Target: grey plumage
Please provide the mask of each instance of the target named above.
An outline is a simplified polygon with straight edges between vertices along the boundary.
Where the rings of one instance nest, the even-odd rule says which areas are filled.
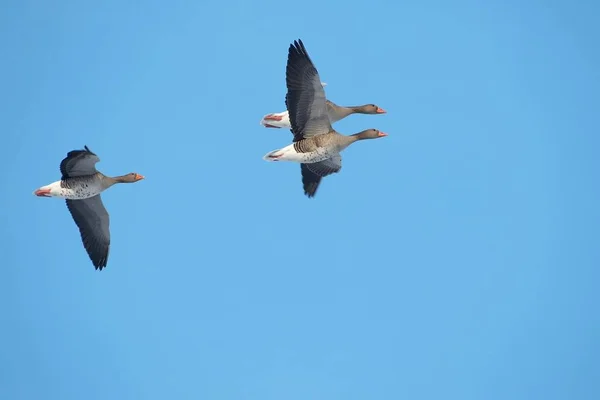
[[[309,198],[314,196],[322,178],[341,170],[341,157],[339,153],[358,140],[371,139],[387,135],[374,129],[369,129],[353,135],[341,135],[332,128],[331,120],[338,120],[354,112],[369,114],[386,113],[374,104],[351,107],[340,107],[327,100],[318,72],[308,54],[302,40],[296,40],[289,46],[286,70],[286,81],[287,91],[285,101],[289,116],[291,131],[294,136],[292,145],[285,148],[283,152],[275,151],[269,153],[263,158],[276,161],[279,157],[284,160],[285,152],[293,149],[294,153],[304,156],[288,159],[301,162],[301,173],[305,193]]]
[[[89,150],[88,146],[84,146],[84,150],[75,150],[68,152],[66,158],[63,159],[60,164],[61,180],[66,180],[73,177],[86,176],[92,175],[98,172],[95,167],[95,164],[100,161],[99,157]]]
[[[331,146],[335,141],[337,135],[344,141],[345,137],[336,133],[332,128],[328,111],[333,115],[336,105],[326,99],[325,93],[317,70],[309,56],[302,41],[298,39],[289,47],[286,71],[286,83],[287,87],[286,102],[293,134],[294,149],[299,153],[307,153],[315,151],[317,148]],[[341,170],[341,157],[339,156],[334,160],[330,159],[314,163],[301,163],[301,171],[304,193],[309,197],[314,197],[322,178]]]
[[[332,127],[327,114],[326,98],[324,89],[320,82],[318,72],[311,60],[301,40],[297,40],[291,45],[288,52],[288,59],[286,69],[286,82],[287,90],[285,102],[289,113],[290,122],[295,142],[332,131]]]
[[[341,164],[342,158],[339,154],[328,159],[314,163],[301,164],[301,172],[304,192],[309,198],[314,197],[321,181],[321,179],[331,174],[339,172],[341,169]]]
[[[109,215],[102,202],[100,195],[82,200],[66,200],[67,207],[79,229],[82,242],[95,268],[102,270],[107,264],[110,246]]]
[[[79,230],[84,247],[95,268],[101,270],[107,266],[110,247],[110,219],[107,211],[103,204],[100,194],[105,190],[117,183],[133,183],[142,180],[143,176],[134,172],[124,175],[112,177],[106,176],[97,170],[95,164],[101,160],[85,145],[84,149],[69,151],[60,164],[61,180],[53,182],[34,191],[34,195],[41,197],[56,197],[65,199],[67,208]]]
[[[325,92],[317,70],[309,56],[302,41],[298,39],[289,49],[286,70],[286,81],[287,91],[285,103],[289,113],[290,122],[294,136],[294,149],[299,153],[308,153],[330,143],[332,136],[322,134],[333,130],[327,110],[334,110],[333,103],[326,100]],[[322,178],[341,169],[341,164],[337,169],[327,168],[327,160],[319,162],[311,169],[308,164],[301,163],[301,171],[304,193],[309,197],[314,197]]]
[[[79,230],[83,244],[95,268],[102,270],[107,264],[110,245],[109,216],[102,202],[100,194],[86,199],[74,200],[66,199],[66,205]],[[94,166],[100,159],[85,146],[83,150],[77,150],[69,152],[66,158],[61,161],[60,168],[62,175],[60,186],[86,188],[83,185],[101,184],[101,175]]]

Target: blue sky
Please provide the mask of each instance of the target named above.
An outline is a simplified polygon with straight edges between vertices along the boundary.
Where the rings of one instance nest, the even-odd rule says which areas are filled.
[[[591,1],[390,1],[303,2],[197,1],[147,2],[13,1],[4,1],[0,15],[1,77],[0,118],[3,195],[0,199],[3,264],[0,294],[3,322],[0,334],[0,399],[241,399],[255,400],[461,399],[597,399],[600,394],[598,286],[598,112],[600,84],[598,5]],[[387,138],[355,144],[345,152],[342,173],[325,178],[314,200],[303,196],[299,167],[290,163],[266,163],[261,156],[290,142],[291,132],[260,127],[263,114],[284,111],[287,46],[298,37],[304,42],[327,87],[327,97],[341,105],[376,103],[389,112],[382,116],[353,115],[334,126],[345,135],[373,127],[389,133]],[[138,184],[117,186],[102,195],[111,217],[112,246],[107,270],[95,271],[81,244],[79,234],[62,200],[37,198],[31,191],[60,178],[58,165],[67,152],[87,145],[102,158],[97,167],[110,176],[136,171],[147,178]]]

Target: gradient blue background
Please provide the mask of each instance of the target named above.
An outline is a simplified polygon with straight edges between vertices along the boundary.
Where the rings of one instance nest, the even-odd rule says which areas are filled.
[[[0,118],[2,275],[0,281],[0,399],[247,399],[251,400],[462,399],[600,399],[599,233],[598,146],[600,5],[591,1],[306,1],[140,2],[26,1],[3,1],[0,16],[1,75]],[[342,173],[326,178],[314,200],[303,196],[298,165],[262,161],[264,153],[290,143],[290,131],[261,128],[258,121],[266,113],[284,111],[287,46],[301,37],[322,76],[329,99],[343,105],[375,103],[389,111],[385,116],[351,116],[335,126],[347,135],[373,126],[390,134],[387,138],[356,144],[345,152]],[[87,145],[102,158],[97,168],[111,176],[136,171],[148,179],[109,190],[102,196],[111,216],[112,246],[107,270],[94,271],[63,200],[35,198],[32,191],[59,178],[58,164],[68,151]]]

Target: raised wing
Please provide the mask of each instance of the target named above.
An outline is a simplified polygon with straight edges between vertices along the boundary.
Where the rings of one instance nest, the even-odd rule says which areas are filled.
[[[286,73],[286,83],[287,87],[286,102],[286,107],[289,112],[290,121],[295,142],[303,139],[330,132],[332,128],[328,117],[325,92],[317,70],[308,55],[302,41],[298,40],[289,46]]]
[[[62,160],[60,166],[60,171],[62,175],[61,180],[67,179],[67,178],[79,176],[92,175],[98,172],[95,167],[95,164],[100,161],[97,155],[90,151],[88,147],[84,145],[84,150],[75,150],[68,152],[67,157]]]
[[[100,194],[93,197],[81,200],[73,200],[67,199],[66,204],[80,232],[83,244],[95,268],[101,270],[106,266],[109,253],[110,241],[109,216],[102,202]]]
[[[323,178],[331,174],[339,172],[341,169],[341,164],[342,160],[340,155],[335,156],[317,163],[306,163],[301,164],[302,181],[305,194],[310,198],[315,196],[317,190],[322,179]]]

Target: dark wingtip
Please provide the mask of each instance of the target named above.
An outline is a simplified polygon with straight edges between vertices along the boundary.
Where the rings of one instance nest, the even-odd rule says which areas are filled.
[[[319,184],[314,182],[308,182],[304,184],[304,194],[309,198],[311,198],[315,197]]]
[[[299,55],[306,55],[307,53],[304,45],[302,40],[300,39],[296,39],[298,40],[294,40],[293,44],[290,44],[289,51],[291,53],[293,52]]]
[[[302,41],[302,40],[298,39],[300,40],[298,40],[299,46],[301,50],[304,54],[307,54],[306,49]]]
[[[92,262],[94,266],[95,269],[98,270],[102,271],[104,267],[105,269],[107,265],[107,264],[106,260],[102,260],[98,261],[93,260]]]
[[[307,188],[306,190],[305,188],[304,194],[310,199],[315,197],[316,193],[316,189],[312,188]]]
[[[308,198],[312,198],[315,196],[318,189],[321,181],[321,177],[320,177],[310,170],[305,164],[301,164],[301,169],[302,181],[304,193]]]

